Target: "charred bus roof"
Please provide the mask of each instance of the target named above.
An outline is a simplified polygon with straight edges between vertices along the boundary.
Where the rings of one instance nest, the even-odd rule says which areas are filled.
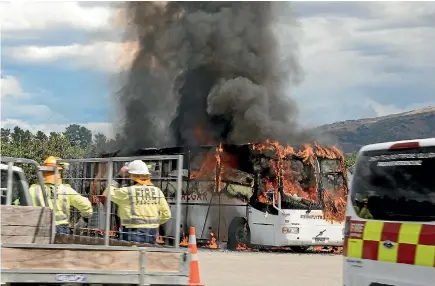
[[[220,146],[222,148],[223,152],[240,158],[247,158],[259,156],[268,157],[266,158],[272,159],[276,156],[276,152],[272,149],[256,150],[253,147],[259,143],[247,143],[245,144],[230,144],[212,145],[190,146],[183,147],[181,146],[157,148],[142,148],[134,150],[123,149],[112,152],[102,153],[101,157],[105,158],[110,157],[118,157],[141,156],[171,155],[188,155],[188,157],[194,157],[204,152],[208,152]],[[303,159],[294,153],[286,156],[288,159],[299,160]],[[299,150],[305,148],[304,146],[295,146],[295,150]],[[314,156],[320,159],[327,159],[329,158],[319,157],[314,151]]]
[[[202,146],[190,147],[175,147],[153,148],[142,148],[134,150],[117,150],[113,152],[102,153],[100,156],[104,158],[109,157],[113,157],[136,156],[142,156],[165,155],[169,155],[188,154],[189,152],[193,152],[206,151],[219,146],[217,145],[200,145]],[[248,152],[254,144],[250,143],[248,144],[221,144],[222,147],[225,152],[234,153],[240,152],[244,149]]]

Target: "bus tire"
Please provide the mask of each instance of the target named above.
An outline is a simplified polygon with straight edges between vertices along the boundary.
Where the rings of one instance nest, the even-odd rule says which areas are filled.
[[[245,218],[241,217],[235,217],[231,222],[228,229],[228,238],[227,249],[230,250],[236,250],[239,243],[241,243],[250,246],[251,236],[249,227]]]
[[[292,248],[290,249],[296,253],[303,253],[307,251],[309,247],[310,246],[293,246],[289,247]]]

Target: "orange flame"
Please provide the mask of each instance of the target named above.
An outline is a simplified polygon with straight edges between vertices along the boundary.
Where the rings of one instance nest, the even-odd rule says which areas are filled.
[[[188,245],[188,236],[186,236],[183,232],[183,237],[181,242],[180,242],[179,246],[182,246],[187,247]]]
[[[315,152],[318,157],[330,159],[338,159],[343,158],[343,153],[340,151],[334,146],[333,146],[330,148],[323,147],[321,146],[316,142],[314,142],[315,150],[316,148]]]
[[[216,241],[216,239],[213,232],[208,233],[210,234],[210,238],[207,242],[206,247],[214,249],[219,248],[219,244]]]
[[[190,179],[202,179],[214,181],[216,188],[219,192],[222,188],[222,182],[225,178],[225,172],[227,168],[235,168],[237,165],[235,158],[229,154],[225,153],[222,146],[221,142],[214,150],[210,150],[206,155],[199,170],[197,171],[191,171]]]
[[[314,185],[303,188],[295,179],[297,175],[291,168],[291,160],[284,159],[294,156],[302,160],[303,163],[308,164],[314,167],[315,157],[322,158],[331,159],[340,161],[340,171],[345,174],[344,155],[334,146],[330,148],[321,146],[316,142],[314,142],[314,148],[307,144],[304,145],[301,150],[295,152],[293,148],[289,146],[284,146],[276,142],[267,141],[263,144],[255,144],[253,147],[254,150],[258,150],[263,152],[268,151],[272,151],[275,155],[271,163],[276,177],[272,179],[269,177],[264,178],[265,192],[273,188],[275,192],[275,198],[278,198],[278,188],[282,179],[282,184],[283,192],[289,195],[296,195],[301,198],[315,203],[319,203],[318,188],[318,177],[316,172]],[[347,197],[347,182],[344,180],[344,187],[331,196],[329,191],[323,194],[325,205],[324,212],[326,220],[335,221],[343,221],[345,217],[345,212]],[[258,195],[260,202],[272,204],[268,200],[266,194],[262,193]]]
[[[193,179],[203,178],[204,179],[210,179],[215,176],[217,161],[215,153],[210,150],[206,155],[204,160],[199,170],[195,172],[196,171],[192,171],[191,174],[190,178]]]
[[[316,246],[312,247],[312,249],[313,252],[324,253],[339,254],[341,254],[343,250],[343,247],[331,247],[319,246]]]
[[[87,228],[83,228],[81,229],[80,230],[81,235],[99,236],[101,237],[104,236],[105,232],[105,230],[101,229]],[[115,237],[117,233],[116,231],[109,231],[109,237]],[[73,231],[74,227],[70,226],[70,230]]]
[[[303,147],[303,149],[299,150],[296,154],[297,157],[302,158],[303,162],[305,163],[309,163],[314,166],[314,151],[312,147],[310,145],[306,144]]]
[[[307,203],[312,202],[317,205],[319,202],[318,188],[320,179],[317,172],[313,171],[318,167],[315,164],[316,157],[320,159],[326,159],[339,160],[340,164],[340,171],[345,175],[344,158],[342,152],[335,147],[325,147],[320,145],[315,141],[312,146],[308,144],[303,145],[301,149],[296,151],[291,146],[283,145],[276,141],[267,140],[261,144],[253,144],[252,149],[264,153],[268,153],[272,157],[269,164],[273,171],[273,175],[262,177],[263,191],[258,194],[258,201],[269,204],[273,203],[268,200],[267,192],[273,188],[276,201],[278,198],[279,187],[282,187],[282,191],[288,195],[297,196]],[[219,144],[215,150],[210,150],[207,154],[199,170],[191,172],[191,179],[197,179],[199,178],[214,181],[217,191],[222,190],[222,182],[225,178],[227,168],[232,168],[237,166],[234,159],[223,150],[222,144]],[[326,190],[323,195],[325,219],[335,221],[343,221],[345,217],[345,209],[347,197],[347,183],[344,175],[344,186],[341,190],[332,194]],[[299,183],[300,172],[293,169],[294,160],[299,160],[302,164],[312,166],[313,174],[313,179],[303,186]],[[204,138],[209,143],[209,139],[198,125],[195,135],[199,138]]]
[[[324,192],[323,196],[324,198],[324,203],[325,207],[324,214],[325,219],[329,221],[343,221],[345,217],[346,209],[347,192],[346,188],[341,188],[338,192],[333,195],[329,192]]]
[[[216,152],[215,156],[216,160],[216,171],[217,175],[215,179],[215,183],[217,187],[217,190],[220,191],[221,189],[221,182],[222,178],[223,168],[221,165],[221,155],[223,151],[222,144],[222,143],[217,147],[216,148]]]
[[[240,243],[236,246],[236,250],[252,250],[252,248],[249,248],[246,244],[242,243]]]
[[[163,244],[164,242],[163,237],[159,234],[156,239],[156,242],[160,244]]]

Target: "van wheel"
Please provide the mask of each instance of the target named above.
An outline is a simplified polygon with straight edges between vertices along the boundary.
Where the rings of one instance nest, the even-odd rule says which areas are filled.
[[[290,248],[296,253],[303,253],[307,251],[309,247],[310,246],[291,246]]]
[[[234,217],[229,226],[228,233],[228,238],[227,249],[230,250],[236,250],[239,243],[240,244],[244,244],[248,246],[250,245],[251,237],[250,230],[246,220],[242,217]]]

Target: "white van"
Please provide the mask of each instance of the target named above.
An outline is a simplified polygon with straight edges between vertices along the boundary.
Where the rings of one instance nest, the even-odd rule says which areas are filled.
[[[31,205],[31,200],[28,192],[29,186],[23,170],[20,168],[12,165],[12,181],[11,179],[12,185],[12,204],[19,201],[21,205]],[[0,189],[1,205],[5,205],[7,200],[7,192],[8,170],[8,164],[0,164],[1,177],[0,180],[1,185]]]
[[[344,265],[344,278],[343,285],[349,286],[435,286],[435,138],[373,144],[362,147],[358,154],[348,199],[345,229]]]

